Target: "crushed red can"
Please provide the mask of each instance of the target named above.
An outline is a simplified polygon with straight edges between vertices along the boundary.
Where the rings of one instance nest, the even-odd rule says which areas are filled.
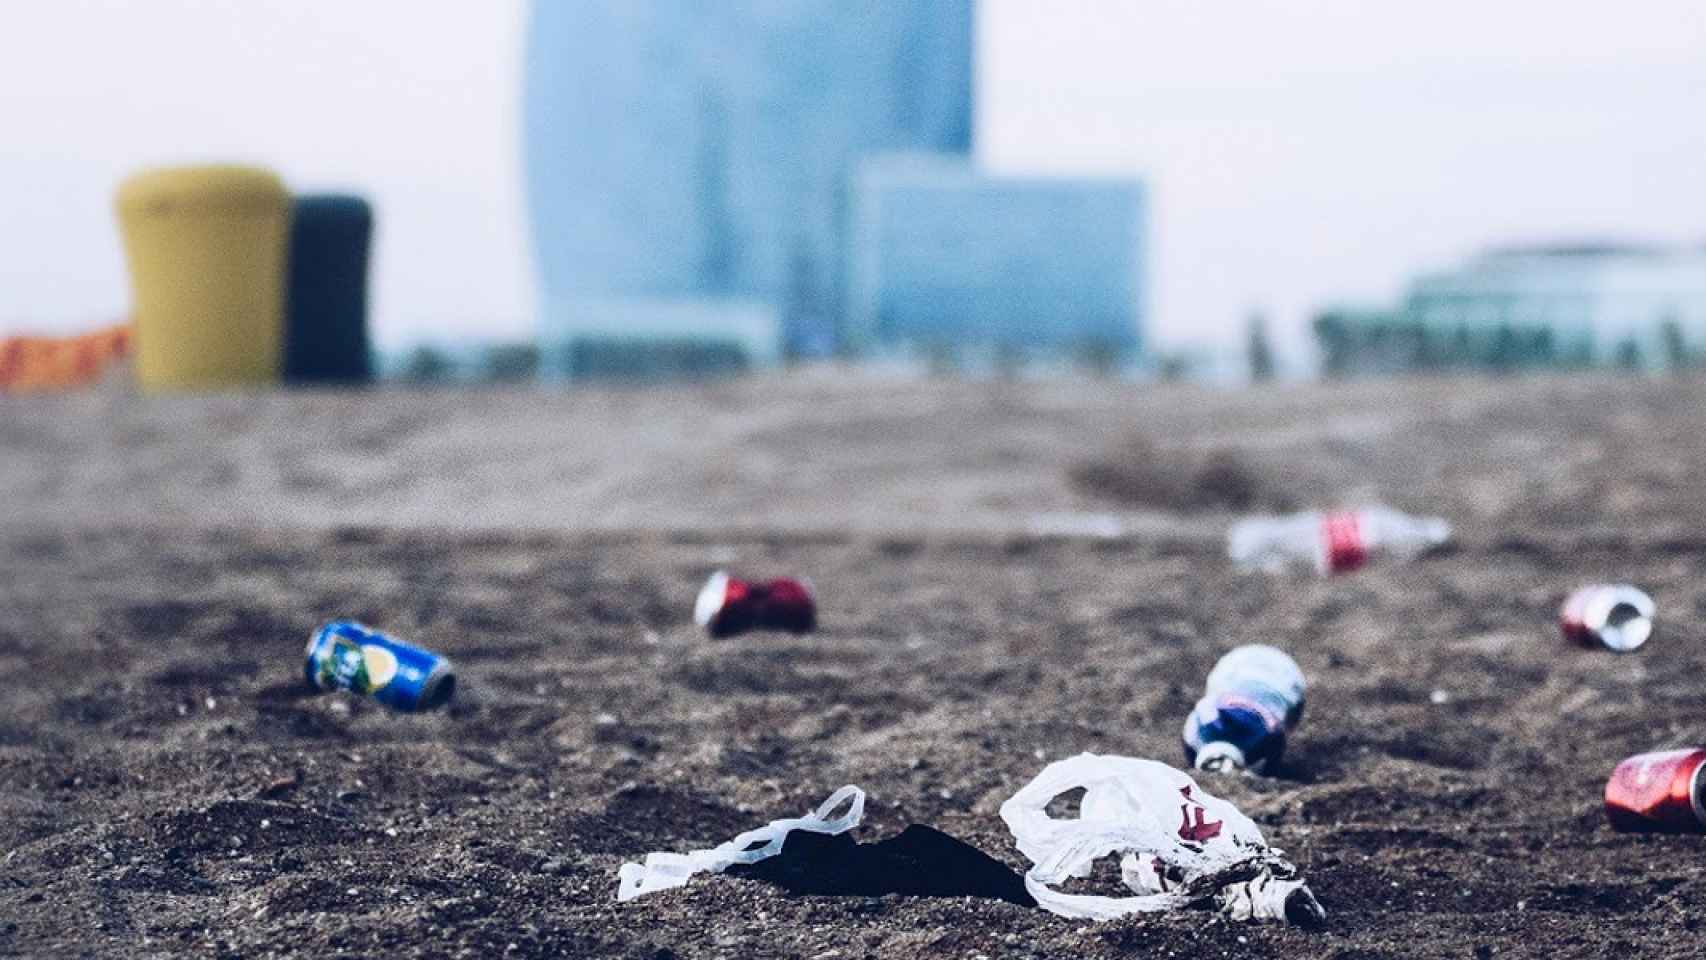
[[[1616,767],[1606,785],[1604,802],[1607,816],[1614,829],[1627,832],[1706,833],[1706,785],[1702,779],[1706,766],[1706,749],[1692,748],[1640,754],[1626,759]]]
[[[815,599],[809,582],[791,578],[781,578],[764,581],[743,581],[719,570],[708,579],[697,597],[694,614],[696,623],[714,637],[726,637],[757,629],[779,630],[802,634],[814,630],[816,625]]]
[[[1566,640],[1588,646],[1601,646],[1620,653],[1633,651],[1643,645],[1651,636],[1656,605],[1645,592],[1626,584],[1592,584],[1576,590],[1564,601],[1559,614],[1560,629]]]

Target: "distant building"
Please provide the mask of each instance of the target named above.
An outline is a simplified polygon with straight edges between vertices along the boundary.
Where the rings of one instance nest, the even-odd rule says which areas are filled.
[[[861,169],[854,190],[854,230],[849,252],[848,330],[855,344],[879,354],[1002,353],[1119,363],[1136,355],[1142,346],[1146,202],[1143,185],[1132,179],[990,177],[962,159],[899,156],[874,159]]]
[[[493,341],[461,337],[434,341],[419,341],[405,347],[391,347],[377,351],[375,364],[382,379],[419,384],[458,384],[511,381],[531,379],[538,370],[538,347],[534,343]]]
[[[819,356],[841,348],[847,184],[861,157],[871,152],[912,149],[966,153],[972,145],[972,0],[729,0],[700,4],[674,0],[629,0],[601,3],[536,0],[529,25],[523,120],[528,203],[542,293],[545,348],[584,358],[583,374],[607,365],[645,368],[646,342],[658,342],[660,371],[693,365],[693,344],[702,338],[712,367],[732,343],[760,364],[783,354]]]
[[[778,363],[781,335],[775,309],[758,301],[676,299],[671,300],[624,297],[601,301],[581,297],[559,307],[558,319],[575,332],[549,347],[546,362],[550,369],[572,378],[613,378],[636,379],[688,377],[737,372]]]
[[[1680,250],[1622,245],[1579,245],[1511,248],[1491,251],[1457,268],[1423,275],[1412,283],[1403,304],[1394,309],[1327,310],[1316,318],[1315,330],[1329,375],[1453,368],[1507,369],[1610,365],[1650,368],[1693,363],[1706,344],[1706,249]]]

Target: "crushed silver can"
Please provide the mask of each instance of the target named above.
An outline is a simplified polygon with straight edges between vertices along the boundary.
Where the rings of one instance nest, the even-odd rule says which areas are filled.
[[[1591,646],[1598,645],[1619,653],[1635,651],[1650,638],[1654,625],[1655,603],[1644,591],[1626,584],[1594,584],[1580,588],[1568,596],[1559,613],[1560,628],[1565,638],[1575,643]]]

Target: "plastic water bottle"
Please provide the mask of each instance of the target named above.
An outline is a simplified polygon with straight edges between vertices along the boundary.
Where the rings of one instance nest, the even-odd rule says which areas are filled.
[[[1438,517],[1413,517],[1379,505],[1351,511],[1311,512],[1280,516],[1249,517],[1235,524],[1228,534],[1228,553],[1237,568],[1275,572],[1290,566],[1311,566],[1321,574],[1347,572],[1363,565],[1373,553],[1405,558],[1422,554],[1449,541],[1452,531],[1448,522]]]
[[[1283,651],[1268,645],[1239,646],[1222,657],[1208,676],[1205,693],[1185,721],[1183,739],[1186,759],[1198,769],[1209,771],[1247,769],[1257,773],[1278,760],[1284,752],[1286,733],[1300,721],[1305,701],[1305,678],[1295,661]]]

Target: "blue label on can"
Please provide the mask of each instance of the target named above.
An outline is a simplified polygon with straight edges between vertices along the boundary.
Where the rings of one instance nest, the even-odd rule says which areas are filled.
[[[353,621],[333,621],[319,628],[311,638],[307,650],[305,673],[309,683],[320,690],[342,690],[369,697],[402,712],[436,708],[449,699],[456,682],[448,661],[437,654],[407,644]]]

